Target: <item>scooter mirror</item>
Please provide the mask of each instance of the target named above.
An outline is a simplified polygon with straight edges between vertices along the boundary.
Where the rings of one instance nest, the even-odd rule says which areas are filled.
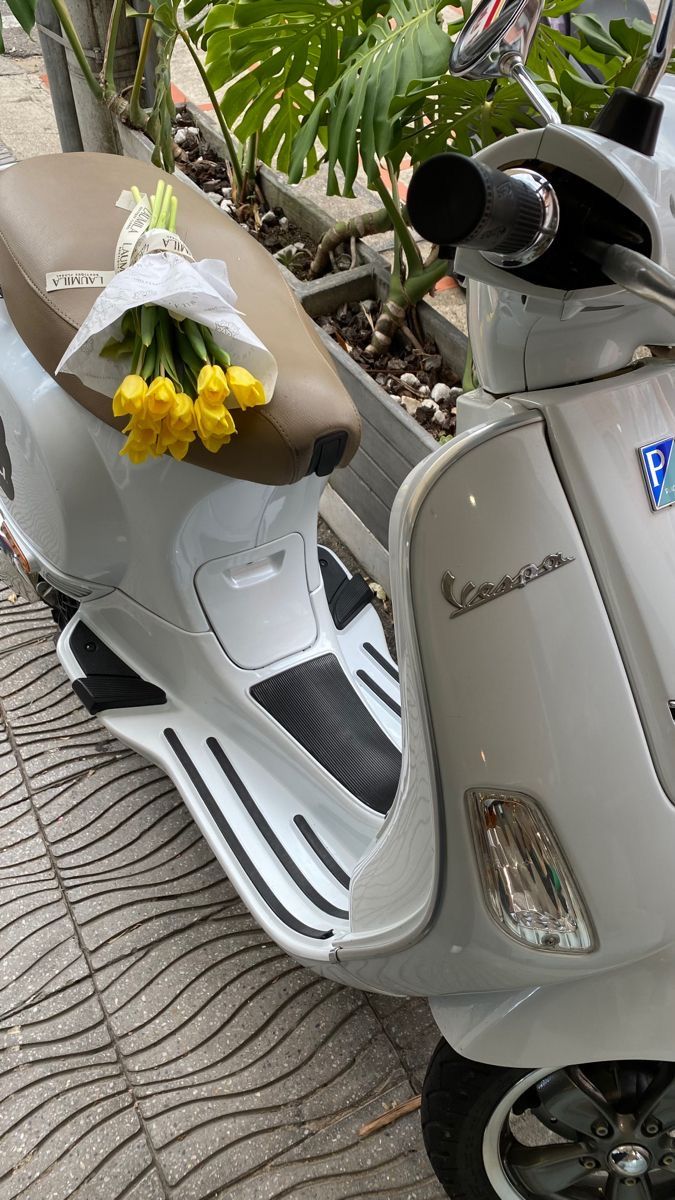
[[[543,0],[481,0],[455,41],[449,67],[454,75],[480,79],[495,78],[505,73],[502,63],[503,56],[516,55],[523,63],[526,59],[543,9]]]
[[[559,124],[560,118],[528,73],[524,65],[543,9],[543,0],[481,0],[455,41],[450,62],[451,73],[457,76],[484,80],[504,76],[516,79],[532,103],[548,123]]]

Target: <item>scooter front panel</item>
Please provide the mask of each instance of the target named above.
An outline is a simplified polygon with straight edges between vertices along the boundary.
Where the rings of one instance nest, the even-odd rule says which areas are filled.
[[[587,553],[548,449],[543,421],[524,410],[520,428],[506,421],[461,437],[417,469],[400,502],[417,510],[406,540],[404,511],[397,514],[399,560],[396,617],[402,632],[408,622],[417,643],[435,750],[437,793],[401,792],[369,859],[359,866],[352,887],[352,926],[360,932],[342,943],[339,960],[359,982],[430,995],[519,989],[586,975],[624,963],[669,943],[669,913],[675,901],[675,821],[655,773],[626,674]],[[514,790],[533,798],[545,813],[574,873],[597,934],[597,949],[577,957],[534,949],[511,939],[491,918],[484,903],[465,796],[470,789]],[[426,896],[435,858],[440,885],[427,931],[395,953],[391,915],[399,910],[399,897]],[[420,748],[419,697],[413,692],[403,650],[404,766]],[[411,852],[414,823],[439,841],[428,848],[426,875]]]
[[[553,451],[571,506],[577,515],[630,680],[657,772],[671,801],[675,804],[675,723],[670,703],[675,701],[675,638],[673,630],[673,597],[675,593],[675,506],[654,507],[675,496],[665,459],[658,447],[675,433],[675,377],[672,364],[649,359],[629,374],[586,385],[527,395],[527,401],[545,414]],[[641,464],[640,449],[652,445],[658,449]],[[650,488],[651,476],[658,489]]]

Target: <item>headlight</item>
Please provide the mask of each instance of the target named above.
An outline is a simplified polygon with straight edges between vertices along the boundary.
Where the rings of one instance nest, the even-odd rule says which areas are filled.
[[[480,874],[489,911],[505,932],[519,941],[537,949],[570,953],[586,953],[595,947],[595,936],[581,894],[558,843],[544,815],[531,798],[517,793],[473,790],[467,793]]]

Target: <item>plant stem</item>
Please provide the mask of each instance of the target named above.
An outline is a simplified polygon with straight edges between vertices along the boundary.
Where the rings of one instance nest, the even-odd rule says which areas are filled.
[[[389,214],[393,228],[400,239],[410,274],[414,273],[422,264],[420,253],[398,203],[379,175],[378,173],[375,178],[374,186],[382,201],[383,206]],[[393,187],[397,186],[394,181]]]
[[[404,286],[404,294],[407,302],[411,307],[420,302],[427,293],[447,274],[448,266],[447,258],[434,261],[430,266],[424,267],[419,271],[408,277]]]
[[[244,180],[243,172],[239,162],[233,138],[222,113],[216,94],[211,85],[204,67],[193,45],[189,36],[184,29],[179,28],[178,33],[186,46],[198,70],[212,105],[228,150],[230,167],[235,177],[237,188],[240,195]]]
[[[141,94],[148,55],[151,43],[153,30],[152,15],[154,10],[151,4],[148,11],[140,47],[137,65],[129,101],[129,118],[132,124],[140,126],[145,123],[145,116],[141,104]]]
[[[417,304],[423,297],[447,272],[447,260],[440,260],[408,276],[404,284],[401,281],[396,252],[388,297],[384,304],[366,351],[371,357],[376,357],[388,351],[395,335],[403,326],[407,312]]]
[[[251,179],[255,180],[257,161],[258,139],[258,132],[256,131],[247,141],[245,145],[242,157],[243,171],[243,180],[239,199],[241,203],[245,203],[248,190],[248,186]]]
[[[87,84],[95,97],[100,100],[104,98],[102,89],[99,82],[94,75],[88,62],[87,57],[71,18],[66,3],[62,0],[52,0],[53,7],[59,19],[63,32],[69,43]]]
[[[107,33],[103,60],[102,73],[104,97],[108,99],[115,95],[116,91],[115,82],[115,55],[121,18],[126,5],[126,0],[114,0]]]
[[[467,344],[467,355],[462,380],[462,387],[465,392],[472,390],[475,386],[473,355],[470,340]]]

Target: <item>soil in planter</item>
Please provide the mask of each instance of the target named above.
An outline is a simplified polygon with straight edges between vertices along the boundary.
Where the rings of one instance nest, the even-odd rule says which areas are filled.
[[[337,341],[364,370],[416,419],[419,424],[439,441],[454,435],[456,424],[456,402],[461,390],[457,376],[443,361],[434,343],[425,343],[420,351],[402,335],[396,336],[390,353],[374,358],[365,352],[370,341],[379,306],[377,301],[367,300],[360,302],[342,305],[335,314],[317,318],[317,323]]]
[[[207,142],[193,123],[189,111],[182,109],[177,112],[174,128],[174,148],[176,165],[225,212],[247,228],[252,236],[300,279],[307,280],[311,263],[317,249],[317,243],[287,218],[282,208],[269,209],[257,188],[249,202],[239,206],[233,205],[231,183],[227,164]]]
[[[443,363],[434,343],[426,344],[420,352],[402,336],[396,337],[391,353],[374,359],[365,354],[379,307],[376,301],[367,301],[343,306],[335,316],[318,318],[318,323],[399,403],[436,439],[443,440],[455,433],[458,377]],[[231,201],[232,191],[227,164],[203,137],[186,109],[178,109],[174,127],[174,148],[177,166],[225,212],[247,228],[252,236],[301,280],[309,279],[309,268],[318,246],[308,235],[287,218],[282,208],[268,209],[258,189],[247,204],[236,206]],[[337,272],[352,266],[350,253],[337,253],[332,264]]]

